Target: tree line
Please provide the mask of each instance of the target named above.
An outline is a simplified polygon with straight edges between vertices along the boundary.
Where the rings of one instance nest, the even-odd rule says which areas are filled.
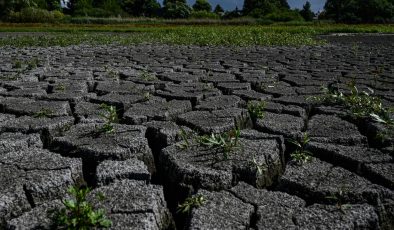
[[[312,21],[317,15],[312,11],[310,2],[306,2],[301,10],[295,9],[290,9],[287,0],[244,0],[243,8],[225,12],[219,4],[214,7],[206,0],[196,0],[194,4],[190,7],[185,0],[164,0],[162,6],[155,0],[49,0],[0,0],[0,16],[4,19],[11,16],[17,16],[22,19],[25,14],[44,13],[48,14],[53,14],[53,17],[62,17],[63,14],[73,16],[108,17],[151,17],[174,18],[223,18],[250,17],[275,21]],[[394,0],[327,0],[322,13],[318,15],[320,19],[324,19],[333,20],[337,22],[360,23],[393,22],[394,14]]]

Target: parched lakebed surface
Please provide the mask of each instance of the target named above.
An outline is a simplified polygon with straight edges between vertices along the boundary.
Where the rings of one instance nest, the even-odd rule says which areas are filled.
[[[388,108],[394,106],[394,36],[360,36],[322,37],[330,41],[325,45],[310,47],[209,47],[141,44],[133,46],[95,46],[81,45],[62,47],[0,48],[0,229],[50,229],[54,223],[51,212],[62,208],[64,200],[72,199],[67,192],[69,187],[85,185],[93,189],[86,199],[97,209],[102,209],[111,223],[112,229],[394,229],[394,185],[393,114]]]

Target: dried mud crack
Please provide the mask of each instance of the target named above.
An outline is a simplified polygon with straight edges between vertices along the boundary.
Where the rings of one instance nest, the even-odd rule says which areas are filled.
[[[239,48],[157,45],[117,46],[78,46],[39,48],[20,48],[4,47],[0,49],[0,229],[50,229],[52,221],[47,212],[62,206],[61,200],[67,199],[66,189],[83,181],[93,189],[88,198],[95,208],[103,209],[112,223],[112,229],[394,229],[394,138],[385,126],[370,118],[354,119],[344,106],[318,103],[307,98],[322,96],[321,86],[345,89],[350,84],[356,84],[359,90],[373,89],[375,95],[381,98],[383,107],[394,107],[394,36],[369,37],[363,36],[323,37],[332,42],[325,46],[293,48],[287,47],[261,47]],[[303,148],[311,153],[310,161],[301,164],[295,162],[291,155],[297,149],[288,141],[302,137],[307,132],[310,139]],[[226,134],[237,135],[236,145],[207,143],[207,139]],[[189,197],[202,197],[204,201],[183,213],[176,210]],[[265,100],[263,116],[249,113],[248,102]],[[37,66],[30,67],[25,64],[37,59]],[[105,195],[103,202],[95,199],[97,194]],[[234,134],[234,129],[239,129],[239,134]]]

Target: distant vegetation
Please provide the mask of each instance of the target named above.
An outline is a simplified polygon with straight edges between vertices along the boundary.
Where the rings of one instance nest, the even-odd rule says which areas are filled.
[[[63,1],[68,4],[63,8],[60,0],[0,0],[0,17],[2,21],[15,22],[76,23],[75,18],[117,18],[118,22],[124,19],[139,17],[148,18],[181,19],[213,19],[217,20],[221,19],[226,20],[237,18],[248,18],[255,20],[263,21],[267,24],[274,22],[303,21],[311,21],[317,18],[327,20],[332,20],[337,22],[356,23],[386,23],[393,22],[394,14],[394,0],[327,0],[324,11],[320,14],[316,16],[311,10],[311,4],[307,1],[302,10],[294,9],[290,9],[287,0],[244,0],[243,9],[236,9],[232,11],[224,11],[220,5],[213,6],[206,0],[197,0],[193,6],[187,5],[186,0],[164,0],[162,7],[156,0],[73,0]],[[100,20],[106,22],[111,23],[111,21]]]

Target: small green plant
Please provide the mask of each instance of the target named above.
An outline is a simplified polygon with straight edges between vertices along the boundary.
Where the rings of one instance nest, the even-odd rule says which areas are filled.
[[[373,96],[374,91],[372,89],[368,89],[370,92],[363,91],[361,92],[358,90],[354,83],[349,84],[350,94],[345,94],[338,90],[332,87],[328,88],[323,87],[323,95],[321,96],[309,97],[308,100],[312,100],[321,103],[332,104],[336,104],[341,105],[348,109],[351,115],[357,118],[365,118],[373,116],[374,117],[378,116],[383,119],[389,119],[390,110],[383,107],[381,99],[379,97]]]
[[[193,208],[199,207],[203,205],[206,201],[204,197],[201,195],[195,195],[197,196],[188,197],[182,204],[178,205],[177,213],[189,213],[192,209]]]
[[[179,135],[182,139],[182,142],[177,144],[177,148],[178,147],[181,149],[188,149],[191,145],[190,136],[191,138],[191,133],[186,132],[183,128],[181,128],[179,134]]]
[[[212,133],[211,135],[205,135],[197,138],[198,143],[204,146],[206,146],[210,148],[219,149],[223,152],[225,160],[226,159],[228,159],[228,155],[233,149],[239,145],[239,141],[240,131],[239,129],[234,129],[224,134],[216,134]]]
[[[332,202],[334,202],[339,211],[342,211],[340,212],[344,213],[345,209],[349,207],[349,205],[344,203],[343,196],[346,189],[344,188],[340,188],[338,192],[338,194],[333,194],[329,196],[324,197]]]
[[[150,92],[144,92],[143,95],[144,101],[149,101],[151,99],[152,95]]]
[[[105,104],[101,104],[100,108],[104,110],[105,112],[100,114],[101,117],[105,120],[105,124],[102,126],[101,131],[105,133],[112,133],[116,130],[115,129],[113,125],[114,123],[118,123],[119,120],[118,119],[117,111],[115,106],[110,106]]]
[[[267,168],[266,167],[264,164],[259,164],[255,158],[253,156],[253,161],[252,161],[255,166],[257,170],[258,175],[262,175],[264,171],[266,171]]]
[[[345,95],[337,89],[332,88],[323,88],[324,95],[315,97],[310,97],[307,99],[321,103],[332,104],[336,104],[344,106],[352,116],[359,119],[362,118],[370,118],[375,121],[383,124],[386,126],[387,130],[376,138],[380,138],[389,135],[393,135],[394,131],[394,121],[393,116],[394,108],[387,108],[383,107],[381,99],[379,97],[373,96],[373,90],[369,89],[370,92],[363,91],[359,92],[353,81],[349,86],[350,90],[350,94]]]
[[[105,65],[107,66],[104,66],[104,69],[107,74],[108,77],[113,78],[117,78],[119,76],[119,72],[113,68],[109,66]]]
[[[38,64],[39,64],[39,60],[36,58],[35,58],[31,60],[26,63],[27,65],[27,70],[32,70],[36,68],[37,68]]]
[[[81,188],[74,186],[68,189],[68,192],[74,199],[66,200],[61,201],[65,207],[57,212],[55,216],[55,224],[58,229],[79,230],[86,230],[94,228],[109,228],[112,223],[106,217],[103,210],[94,210],[92,206],[86,199],[87,196],[90,191],[90,188]],[[103,199],[102,195],[97,198],[101,200]]]
[[[155,81],[159,79],[154,75],[145,70],[146,71],[144,71],[140,74],[140,78],[145,81]]]
[[[249,101],[247,105],[248,111],[252,120],[255,121],[264,117],[264,110],[266,106],[266,102],[264,101]]]
[[[309,143],[310,139],[307,133],[304,133],[303,137],[298,140],[289,140],[290,143],[296,146],[296,150],[290,154],[290,157],[297,163],[302,164],[307,163],[312,160],[312,153],[306,150],[305,149],[306,145]]]
[[[52,117],[50,116],[54,113],[53,112],[52,110],[47,108],[44,108],[39,111],[35,113],[34,113],[33,117],[37,118],[50,117]]]
[[[65,91],[66,87],[64,84],[60,84],[56,86],[55,89],[61,91]]]
[[[22,67],[22,61],[19,60],[15,60],[12,66],[12,68],[17,69],[21,69]]]

